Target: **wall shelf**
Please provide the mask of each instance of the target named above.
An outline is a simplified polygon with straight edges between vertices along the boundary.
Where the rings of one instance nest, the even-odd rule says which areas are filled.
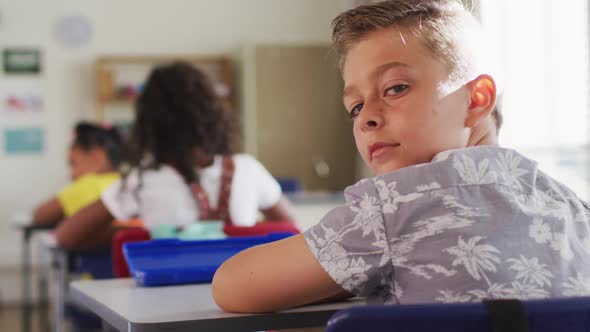
[[[120,119],[133,119],[133,104],[141,90],[144,82],[153,67],[159,65],[179,61],[186,61],[206,73],[212,81],[216,90],[230,109],[234,109],[235,101],[234,77],[231,59],[225,56],[168,55],[162,56],[158,55],[146,56],[111,55],[97,57],[94,68],[95,76],[95,112],[97,121],[120,121]],[[126,112],[130,114],[112,116],[112,112]]]

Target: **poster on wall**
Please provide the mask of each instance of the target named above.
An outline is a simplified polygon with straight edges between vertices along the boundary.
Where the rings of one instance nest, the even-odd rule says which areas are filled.
[[[41,74],[41,52],[39,49],[29,48],[8,48],[3,50],[2,54],[3,56],[3,68],[5,74]]]
[[[5,114],[14,114],[37,113],[43,112],[45,108],[45,98],[44,91],[40,80],[28,80],[6,81],[0,81],[0,115]]]
[[[10,155],[39,154],[43,152],[44,146],[44,133],[42,128],[34,127],[32,128],[8,128],[4,129],[4,148],[5,154]]]

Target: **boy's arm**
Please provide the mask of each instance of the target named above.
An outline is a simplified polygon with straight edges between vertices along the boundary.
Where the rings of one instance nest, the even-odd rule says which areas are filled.
[[[255,247],[241,252],[228,260],[219,268],[214,277],[212,285],[213,296],[218,306],[226,311],[246,313],[269,312],[276,311],[330,299],[343,299],[351,296],[334,281],[311,253],[302,233],[283,240]]]
[[[62,222],[55,232],[55,237],[58,245],[65,249],[86,249],[109,243],[111,236],[115,230],[112,222],[114,218],[103,203],[99,198],[97,201],[81,209],[73,215]]]
[[[33,214],[33,225],[54,225],[64,218],[64,211],[62,205],[57,197],[54,197],[46,201],[36,208]]]

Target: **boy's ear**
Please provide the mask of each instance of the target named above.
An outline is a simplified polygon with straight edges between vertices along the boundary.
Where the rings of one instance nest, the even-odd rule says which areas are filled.
[[[467,88],[470,94],[471,99],[467,116],[465,120],[465,127],[474,128],[493,111],[496,101],[496,86],[492,77],[484,73],[468,83],[467,84]]]

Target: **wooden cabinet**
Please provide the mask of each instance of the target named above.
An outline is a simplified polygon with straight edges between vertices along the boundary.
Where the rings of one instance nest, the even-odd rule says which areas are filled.
[[[326,45],[255,45],[245,49],[243,55],[244,119],[245,145],[246,151],[255,154],[274,176],[295,178],[300,181],[304,190],[317,191],[338,191],[354,183],[356,179],[357,154],[352,132],[352,125],[341,99],[343,84],[334,52]]]
[[[140,92],[149,73],[154,66],[177,61],[185,61],[190,63],[207,74],[212,81],[217,92],[225,101],[232,110],[235,104],[234,77],[231,60],[227,57],[221,56],[211,56],[207,57],[187,55],[181,56],[168,55],[164,56],[100,56],[95,63],[95,92],[96,120],[101,121],[107,121],[119,124],[130,123],[133,119],[133,109],[134,101]]]

